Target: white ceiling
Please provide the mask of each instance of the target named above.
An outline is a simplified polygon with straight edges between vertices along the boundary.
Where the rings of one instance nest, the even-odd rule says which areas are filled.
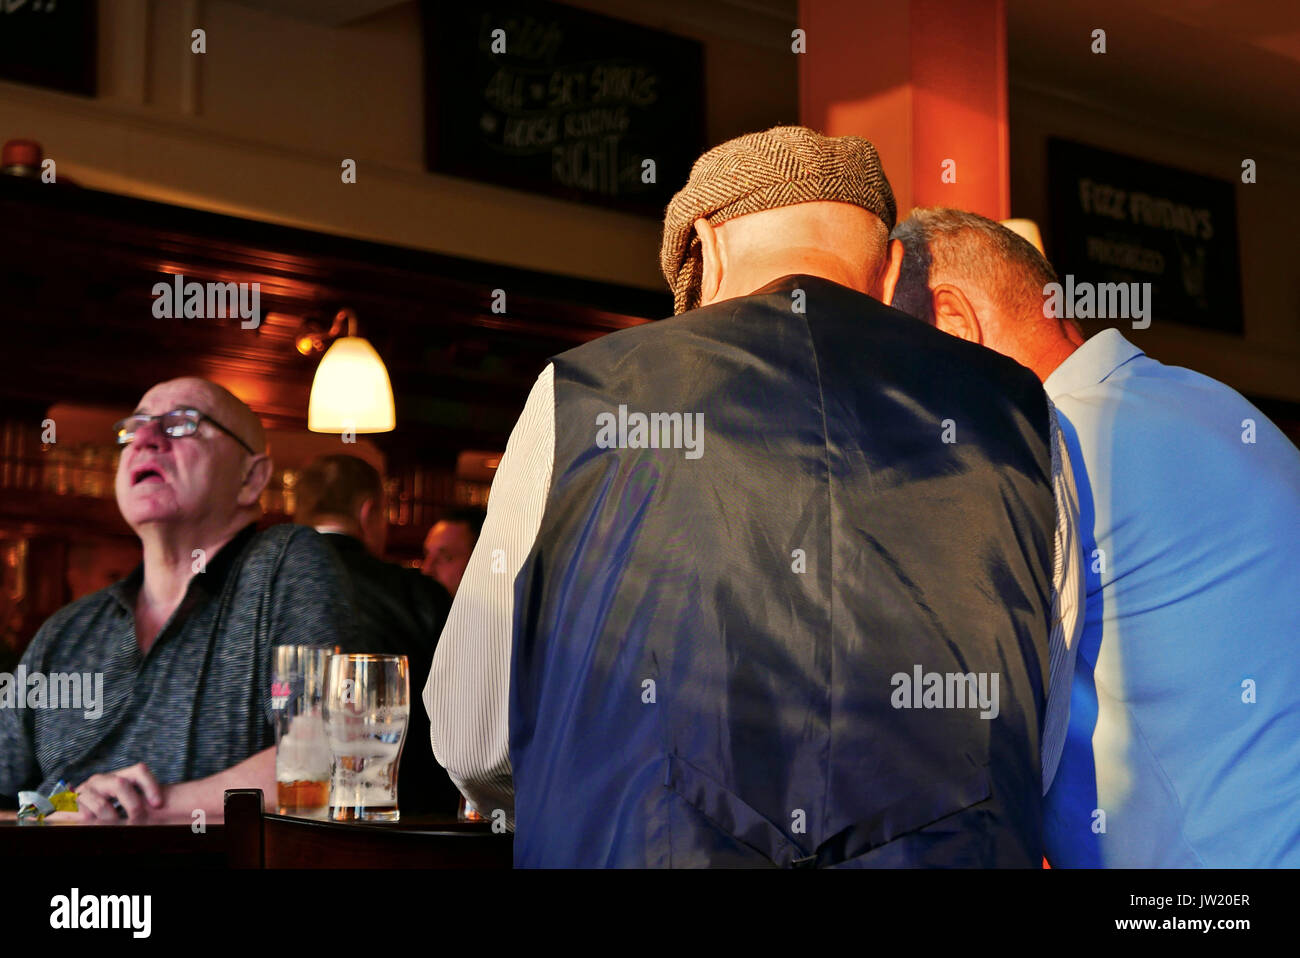
[[[1008,0],[1008,70],[1011,83],[1049,88],[1076,99],[1210,137],[1266,146],[1300,156],[1300,4],[1292,0],[1068,0],[1049,4],[1039,0]],[[1108,49],[1103,56],[1090,52],[1092,30],[1105,29]]]

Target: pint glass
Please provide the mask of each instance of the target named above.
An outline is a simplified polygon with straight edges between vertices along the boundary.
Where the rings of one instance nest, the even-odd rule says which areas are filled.
[[[327,675],[324,715],[331,759],[330,816],[335,821],[398,821],[397,791],[399,763],[409,717],[409,664],[406,656],[367,654],[342,654],[331,657]]]

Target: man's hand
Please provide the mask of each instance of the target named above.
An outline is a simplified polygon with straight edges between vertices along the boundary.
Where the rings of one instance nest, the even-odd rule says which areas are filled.
[[[131,823],[172,824],[192,821],[197,812],[202,811],[209,822],[221,822],[224,814],[224,793],[226,789],[257,787],[274,803],[276,792],[275,747],[271,746],[230,768],[202,779],[160,786],[144,762],[116,771],[94,775],[77,787],[79,813],[57,812],[47,817],[47,821],[116,824],[125,820],[113,804],[115,800]]]
[[[75,789],[78,804],[80,821],[103,824],[120,822],[123,817],[134,824],[146,821],[154,810],[160,809],[164,803],[164,792],[144,762],[114,772],[95,774]]]

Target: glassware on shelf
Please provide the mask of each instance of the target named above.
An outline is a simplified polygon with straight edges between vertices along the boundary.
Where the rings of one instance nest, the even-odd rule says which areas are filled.
[[[295,515],[297,506],[296,499],[296,490],[299,474],[297,470],[287,468],[281,471],[281,503],[284,514]]]
[[[103,480],[100,451],[94,444],[86,443],[80,446],[77,452],[77,456],[80,464],[76,494],[84,496],[97,497],[103,497]]]

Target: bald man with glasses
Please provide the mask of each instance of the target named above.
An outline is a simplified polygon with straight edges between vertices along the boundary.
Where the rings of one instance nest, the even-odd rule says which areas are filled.
[[[49,701],[32,706],[0,708],[0,795],[15,796],[20,789],[47,793],[61,779],[76,789],[82,821],[190,821],[197,810],[219,818],[225,788],[254,786],[275,794],[274,740],[270,708],[270,649],[278,644],[352,647],[352,620],[334,557],[316,532],[302,526],[278,525],[258,533],[259,498],[273,471],[262,426],[253,411],[224,388],[203,379],[182,378],[155,385],[114,429],[121,452],[114,485],[119,509],[142,543],[143,561],[127,578],[59,610],[39,629],[20,665],[26,676],[43,675],[51,688],[61,675],[102,676],[102,700],[80,707]]]

